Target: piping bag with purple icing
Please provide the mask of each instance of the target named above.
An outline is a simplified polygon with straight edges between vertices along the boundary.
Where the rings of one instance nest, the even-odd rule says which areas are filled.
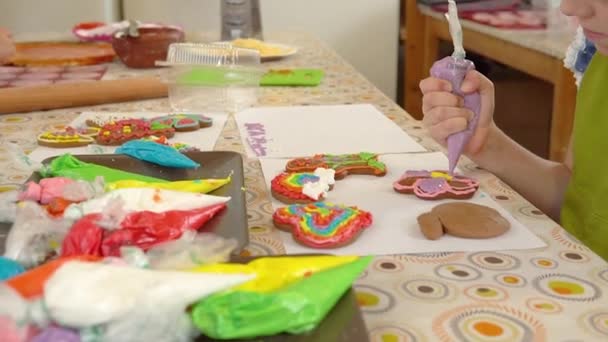
[[[468,71],[476,69],[472,61],[465,59],[466,55],[463,46],[462,30],[458,16],[456,4],[454,0],[449,0],[448,11],[446,15],[449,25],[450,33],[453,41],[454,51],[452,55],[435,62],[430,71],[431,76],[449,81],[452,85],[452,93],[460,96],[464,98],[464,106],[474,113],[473,118],[468,122],[467,127],[464,131],[451,134],[447,139],[447,143],[449,166],[449,171],[452,175],[464,148],[469,141],[478,124],[480,113],[480,93],[465,94],[460,90],[463,81]]]

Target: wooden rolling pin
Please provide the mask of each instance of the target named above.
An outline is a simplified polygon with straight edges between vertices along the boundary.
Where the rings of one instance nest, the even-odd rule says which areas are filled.
[[[168,91],[167,86],[158,79],[153,77],[137,78],[61,84],[38,86],[20,87],[0,89],[0,115],[4,114],[84,106],[157,98],[167,97]]]

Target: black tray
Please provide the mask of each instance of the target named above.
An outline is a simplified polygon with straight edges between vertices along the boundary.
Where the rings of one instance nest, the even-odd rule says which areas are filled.
[[[117,154],[89,155],[75,155],[75,157],[84,162],[97,164],[121,170],[172,181],[183,180],[191,180],[209,178],[225,178],[232,172],[231,182],[209,194],[232,197],[227,203],[227,208],[219,213],[203,227],[201,231],[214,233],[225,238],[234,238],[238,243],[235,253],[239,253],[249,242],[246,206],[246,200],[244,188],[244,173],[242,157],[238,152],[209,151],[207,152],[190,152],[185,154],[201,165],[198,169],[173,169],[138,160],[125,155]],[[11,225],[3,223],[0,227],[0,255],[4,253],[6,236]],[[28,180],[39,181],[40,175],[35,172]],[[43,160],[43,164],[48,164],[54,157]]]

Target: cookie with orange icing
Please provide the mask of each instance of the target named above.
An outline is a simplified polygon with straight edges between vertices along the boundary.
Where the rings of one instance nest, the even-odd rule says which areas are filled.
[[[327,196],[327,192],[332,189],[335,182],[334,177],[336,171],[329,169],[319,168],[312,172],[300,172],[290,173],[284,172],[276,176],[271,182],[271,193],[274,198],[286,204],[305,203],[310,203],[323,200]]]
[[[213,122],[211,118],[201,114],[172,114],[151,119],[152,123],[157,122],[169,126],[173,127],[176,131],[180,132],[191,131],[197,130],[201,128],[211,127]]]
[[[399,180],[393,183],[394,190],[400,193],[407,194],[412,194],[422,199],[429,200],[452,199],[467,199],[472,198],[479,186],[479,182],[471,178],[456,174],[452,175],[445,171],[432,171],[421,170],[417,171],[406,171]]]
[[[97,143],[101,145],[120,145],[131,140],[140,139],[151,136],[164,136],[168,138],[172,137],[176,131],[172,127],[158,123],[152,123],[149,121],[141,119],[126,119],[108,123],[101,128],[96,138]]]
[[[345,178],[348,174],[365,174],[379,176],[385,176],[387,171],[386,165],[378,160],[378,154],[364,152],[355,154],[343,154],[339,155],[323,154],[316,155],[312,157],[291,159],[287,164],[285,168],[286,172],[311,172],[318,168],[326,168],[335,170],[335,179],[338,180]]]
[[[337,205],[323,202],[318,202],[309,204],[295,204],[277,209],[273,215],[273,223],[279,229],[290,232],[295,241],[305,246],[320,249],[335,248],[344,246],[349,244],[356,240],[362,232],[372,224],[372,214],[352,206]]]

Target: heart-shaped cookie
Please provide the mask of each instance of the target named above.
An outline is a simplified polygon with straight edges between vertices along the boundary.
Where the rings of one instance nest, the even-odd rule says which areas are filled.
[[[335,248],[347,245],[351,243],[361,234],[364,229],[369,227],[372,223],[372,214],[368,212],[361,210],[356,207],[352,207],[321,202],[309,204],[295,204],[277,209],[273,215],[273,222],[276,227],[282,230],[291,232],[295,241],[301,244],[309,247],[321,249],[328,248]]]

